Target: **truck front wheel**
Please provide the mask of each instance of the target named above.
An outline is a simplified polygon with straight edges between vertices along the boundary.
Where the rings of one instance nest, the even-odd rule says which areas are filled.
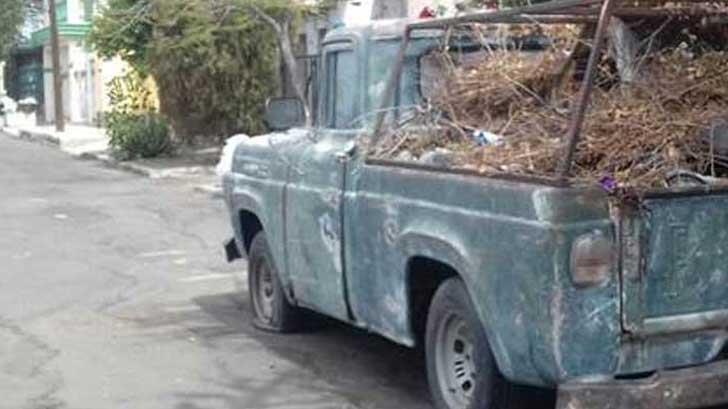
[[[428,380],[434,403],[438,409],[502,409],[508,407],[509,389],[507,382],[500,376],[485,333],[476,314],[468,293],[462,280],[453,278],[444,282],[435,293],[429,310],[425,337]]]
[[[287,299],[271,254],[269,246],[264,233],[260,231],[253,239],[250,247],[248,265],[248,282],[251,308],[253,315],[253,324],[260,329],[273,332],[291,332],[297,328],[298,318],[298,309],[290,304]]]

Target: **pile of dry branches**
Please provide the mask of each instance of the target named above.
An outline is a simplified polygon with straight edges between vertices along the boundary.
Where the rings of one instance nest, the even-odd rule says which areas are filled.
[[[714,146],[716,126],[726,127],[728,120],[728,52],[703,49],[697,52],[690,45],[683,44],[642,55],[635,63],[640,76],[631,83],[621,82],[613,58],[604,57],[574,162],[573,176],[576,181],[592,183],[606,178],[621,186],[647,188],[665,186],[667,177],[677,171],[686,171],[713,177],[728,176],[728,161]],[[394,132],[377,152],[391,156],[416,156],[436,148],[445,148],[451,153],[453,166],[475,170],[484,173],[511,173],[555,177],[564,152],[564,140],[571,117],[572,105],[580,85],[577,65],[573,63],[574,42],[564,48],[547,50],[534,57],[511,51],[495,51],[477,67],[459,67],[452,69],[442,90],[432,101],[433,109],[421,113],[421,117],[436,122],[431,135],[423,135],[422,126]],[[477,144],[472,135],[483,131],[499,136],[499,143]],[[435,120],[431,119],[434,111],[440,112]]]

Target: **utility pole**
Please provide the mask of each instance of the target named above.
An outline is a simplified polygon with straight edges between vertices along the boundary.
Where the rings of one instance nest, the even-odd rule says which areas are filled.
[[[63,95],[62,86],[63,84],[60,59],[60,51],[58,25],[56,13],[56,7],[55,0],[48,0],[49,7],[50,27],[50,35],[52,59],[53,82],[54,96],[55,119],[56,129],[59,132],[65,132],[65,122],[63,102]]]

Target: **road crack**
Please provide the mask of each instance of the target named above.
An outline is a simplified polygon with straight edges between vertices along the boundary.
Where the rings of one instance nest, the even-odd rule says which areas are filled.
[[[64,403],[54,395],[63,387],[63,379],[61,374],[48,368],[49,364],[59,356],[60,352],[36,336],[26,331],[21,327],[4,317],[0,316],[0,394],[3,398],[3,404],[9,404],[13,407],[29,409],[59,409],[65,407]]]

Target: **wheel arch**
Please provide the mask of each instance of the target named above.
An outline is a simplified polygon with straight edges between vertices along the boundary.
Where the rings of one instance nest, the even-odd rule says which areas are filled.
[[[261,220],[256,213],[246,209],[240,209],[238,212],[238,217],[239,223],[241,244],[246,254],[249,254],[253,239],[259,232],[264,231],[263,224]]]
[[[268,231],[265,214],[262,210],[261,201],[256,195],[249,192],[239,193],[233,198],[231,216],[235,239],[241,254],[248,255],[252,241],[256,234],[261,231]]]
[[[432,298],[440,285],[450,278],[459,278],[464,284],[476,313],[484,327],[492,353],[502,374],[508,378],[511,374],[511,367],[509,355],[507,349],[497,336],[497,331],[491,324],[491,320],[488,313],[478,306],[474,280],[478,278],[477,269],[468,259],[465,251],[459,250],[457,244],[451,243],[439,238],[417,234],[402,242],[401,248],[407,255],[404,269],[409,323],[415,345],[421,344],[424,326],[427,321],[427,315]]]
[[[425,232],[415,231],[409,231],[400,236],[396,246],[405,255],[403,270],[405,274],[404,279],[406,291],[409,327],[415,344],[420,343],[422,339],[423,323],[426,323],[428,309],[435,292],[444,281],[450,278],[457,277],[465,282],[466,287],[469,287],[466,272],[472,271],[463,251],[458,250],[457,245],[440,237],[436,237]]]
[[[428,312],[435,293],[440,286],[448,279],[461,276],[457,270],[448,264],[439,260],[425,256],[415,255],[410,258],[407,263],[406,274],[408,303],[410,322],[410,329],[414,335],[415,343],[419,344],[423,341],[427,320]]]

